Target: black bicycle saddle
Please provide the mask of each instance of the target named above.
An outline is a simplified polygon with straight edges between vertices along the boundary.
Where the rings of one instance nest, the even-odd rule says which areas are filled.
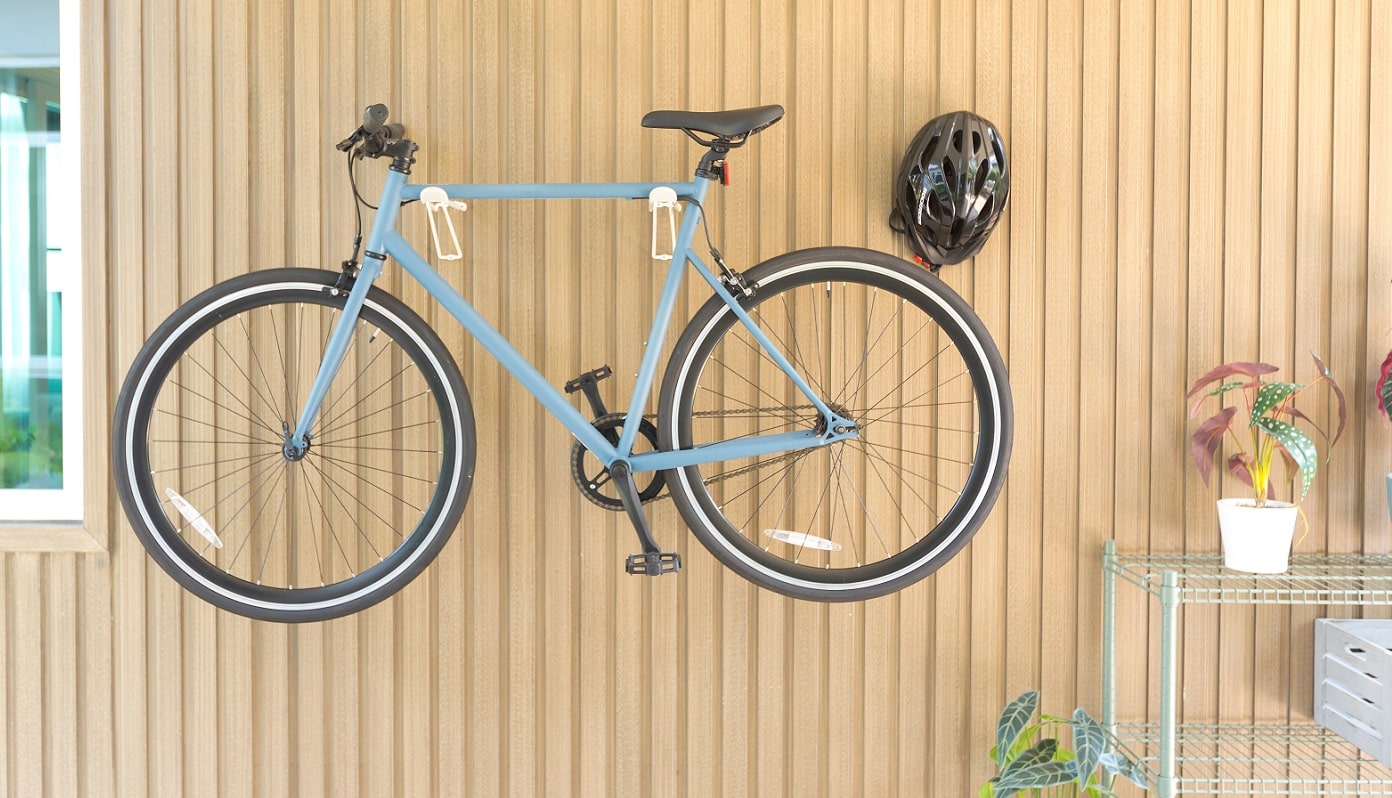
[[[710,112],[669,110],[651,111],[642,118],[642,125],[647,128],[674,129],[699,132],[722,139],[732,139],[750,136],[767,128],[783,117],[784,109],[777,104],[751,108]]]

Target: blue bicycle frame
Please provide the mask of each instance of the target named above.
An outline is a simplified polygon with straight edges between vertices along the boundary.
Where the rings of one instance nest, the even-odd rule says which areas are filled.
[[[492,326],[394,229],[403,200],[419,200],[424,185],[408,184],[408,174],[389,170],[358,275],[325,352],[325,356],[291,439],[293,446],[304,447],[327,391],[346,353],[352,331],[369,288],[378,277],[388,256],[396,260],[595,456],[607,467],[626,460],[631,472],[638,473],[806,449],[857,436],[853,422],[836,415],[750,317],[712,271],[691,249],[704,200],[712,180],[702,177],[681,183],[461,184],[440,186],[451,199],[639,199],[648,197],[653,188],[668,186],[691,205],[683,218],[618,445],[613,444]],[[658,367],[658,361],[688,263],[714,289],[774,362],[828,422],[822,434],[812,430],[756,436],[705,445],[688,450],[633,453],[641,419]]]

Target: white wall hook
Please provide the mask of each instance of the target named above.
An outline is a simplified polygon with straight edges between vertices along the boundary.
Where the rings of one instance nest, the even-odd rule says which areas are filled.
[[[452,208],[461,212],[467,211],[467,205],[464,201],[450,199],[444,189],[438,186],[428,186],[421,190],[420,201],[426,209],[432,237],[438,257],[446,261],[462,259],[462,248],[456,230],[449,212]],[[437,210],[443,216],[453,247],[453,253],[446,253],[441,245],[436,218]]]
[[[676,217],[681,207],[675,189],[669,186],[659,186],[651,190],[649,197],[649,208],[652,218],[651,254],[655,260],[671,260],[677,238]],[[661,252],[658,245],[659,212],[666,208],[669,234],[668,246]]]

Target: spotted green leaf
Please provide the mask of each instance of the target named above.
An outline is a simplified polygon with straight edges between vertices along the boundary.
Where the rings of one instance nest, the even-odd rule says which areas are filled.
[[[1249,427],[1255,425],[1275,407],[1304,386],[1299,384],[1282,382],[1265,384],[1258,392],[1253,405]]]
[[[1298,468],[1301,476],[1301,489],[1297,500],[1303,500],[1313,482],[1318,466],[1318,455],[1313,441],[1302,431],[1291,424],[1271,418],[1261,418],[1256,425],[1278,442]]]

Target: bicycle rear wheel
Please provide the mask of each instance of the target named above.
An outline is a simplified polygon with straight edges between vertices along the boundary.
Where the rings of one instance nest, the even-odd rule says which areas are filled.
[[[858,423],[859,438],[808,450],[674,469],[665,477],[677,507],[698,538],[724,564],[762,586],[794,597],[830,601],[865,599],[895,591],[930,574],[965,546],[991,509],[1003,482],[1011,448],[1013,413],[1007,378],[999,353],[978,318],[963,300],[925,270],[883,253],[848,248],[825,248],[788,253],[750,270],[745,276],[757,293],[741,305],[834,411]],[[685,449],[747,436],[819,429],[820,415],[759,346],[720,297],[714,297],[696,314],[676,346],[664,378],[659,426],[662,449]]]
[[[452,357],[429,327],[403,303],[376,289],[370,290],[342,365],[323,404],[303,457],[287,455],[283,448],[322,360],[329,335],[347,296],[333,288],[337,273],[288,269],[253,273],[219,284],[186,303],[154,333],[135,360],[119,397],[113,428],[113,455],[118,493],[135,532],[154,559],[184,587],[221,608],[258,619],[291,622],[321,620],[356,612],[393,594],[427,566],[447,540],[462,513],[472,481],[475,452],[474,420],[468,395]]]

